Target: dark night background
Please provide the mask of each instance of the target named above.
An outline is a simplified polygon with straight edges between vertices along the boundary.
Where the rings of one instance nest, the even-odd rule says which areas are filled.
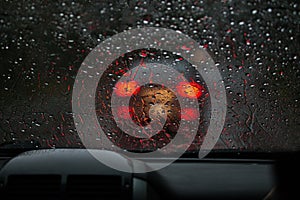
[[[223,133],[215,149],[233,149],[255,151],[286,151],[299,149],[300,143],[299,110],[300,93],[299,89],[300,63],[299,51],[300,37],[300,4],[296,1],[222,1],[116,1],[112,3],[108,1],[45,1],[0,1],[0,143],[19,143],[25,141],[39,142],[43,148],[60,147],[83,147],[77,135],[72,117],[71,98],[73,84],[78,69],[86,56],[96,45],[113,35],[132,28],[151,26],[162,27],[178,30],[194,39],[205,47],[216,63],[223,77],[228,99],[228,111]]]

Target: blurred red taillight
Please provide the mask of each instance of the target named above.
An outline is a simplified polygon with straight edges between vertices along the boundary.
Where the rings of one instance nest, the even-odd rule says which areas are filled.
[[[177,86],[176,88],[180,96],[181,95],[182,97],[193,98],[199,98],[202,94],[203,87],[200,85],[194,82],[180,82]]]
[[[115,91],[118,96],[125,97],[132,96],[132,94],[136,93],[138,88],[139,88],[139,86],[137,82],[135,81],[130,81],[128,82],[117,82],[117,84],[115,86]]]

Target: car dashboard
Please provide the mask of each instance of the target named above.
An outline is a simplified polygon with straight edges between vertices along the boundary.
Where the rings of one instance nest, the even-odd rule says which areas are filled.
[[[0,174],[1,196],[3,195],[8,199],[24,198],[51,199],[169,199],[268,199],[276,184],[274,160],[240,159],[221,159],[213,158],[209,159],[181,158],[170,165],[157,171],[146,173],[127,173],[115,170],[103,164],[97,160],[85,149],[50,149],[48,150],[37,150],[25,152],[15,157],[2,157],[0,163],[1,169]],[[123,159],[123,164],[129,167],[136,167],[125,157],[115,152],[101,150],[98,150],[100,155],[109,156],[113,159]],[[169,158],[162,158],[158,160],[154,159],[150,161],[153,165]]]

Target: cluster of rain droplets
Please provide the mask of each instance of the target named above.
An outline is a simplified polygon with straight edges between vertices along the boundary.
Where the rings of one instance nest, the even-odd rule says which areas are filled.
[[[35,146],[50,147],[82,147],[78,138],[72,118],[71,105],[72,86],[78,69],[86,56],[96,45],[115,34],[130,29],[148,26],[170,28],[186,34],[197,41],[211,54],[224,79],[228,101],[228,110],[226,122],[222,135],[216,149],[262,150],[268,151],[297,148],[300,142],[298,135],[299,125],[299,80],[300,76],[299,39],[300,6],[298,1],[278,1],[272,0],[247,2],[234,0],[226,1],[174,1],[129,1],[125,0],[92,2],[77,2],[73,1],[45,2],[47,1],[2,1],[0,8],[0,132],[0,143],[7,145],[28,141]]]

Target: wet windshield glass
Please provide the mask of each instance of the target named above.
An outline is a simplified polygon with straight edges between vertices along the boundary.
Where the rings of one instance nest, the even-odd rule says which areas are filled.
[[[299,148],[300,142],[299,130],[300,70],[299,46],[300,30],[300,5],[295,1],[217,1],[125,1],[121,0],[112,2],[70,1],[51,2],[47,1],[1,1],[0,10],[0,148],[19,148],[34,147],[41,148],[68,147],[81,148],[83,145],[75,127],[72,110],[72,89],[79,67],[91,50],[104,40],[125,30],[144,27],[163,27],[182,32],[198,42],[212,57],[223,78],[227,99],[227,113],[223,131],[215,147],[216,150],[225,149],[240,151],[291,151]],[[152,102],[163,101],[166,105],[166,111],[181,117],[167,120],[163,136],[158,135],[151,138],[160,142],[142,141],[126,136],[115,128],[115,124],[110,119],[112,114],[105,105],[106,92],[114,88],[121,98],[131,87],[135,89],[136,83],[132,82],[124,86],[120,83],[105,91],[98,87],[96,108],[99,121],[106,120],[102,127],[110,139],[122,148],[132,150],[150,150],[160,148],[170,141],[176,133],[180,119],[193,120],[197,117],[192,109],[177,111],[180,107],[172,92],[159,85],[144,85],[130,101],[134,105],[141,106],[146,102],[148,106],[141,109],[136,108],[127,115],[121,114],[120,118],[126,121],[129,115],[136,124],[142,125],[149,123],[150,118],[148,113]],[[141,59],[147,61],[145,65],[154,62],[177,62],[175,69],[182,72],[193,83],[187,87],[181,82],[178,87],[184,87],[183,93],[187,98],[189,89],[199,94],[200,123],[198,133],[189,149],[191,151],[197,150],[201,145],[202,137],[209,123],[209,93],[203,80],[181,56],[173,56],[172,52],[159,52],[149,49],[142,49],[115,60],[105,73],[106,77],[101,79],[101,87],[116,84],[116,80],[125,74],[135,62],[141,63]],[[157,96],[158,94],[165,97],[169,95],[169,101]],[[120,114],[129,109],[119,107]],[[121,90],[126,86],[126,91]]]

